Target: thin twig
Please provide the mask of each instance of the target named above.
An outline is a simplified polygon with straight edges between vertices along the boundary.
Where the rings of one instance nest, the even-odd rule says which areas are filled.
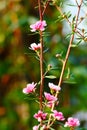
[[[41,0],[38,0],[39,14],[41,22],[43,17],[42,16],[42,11],[41,4]]]
[[[42,104],[42,100],[43,86],[43,78],[44,80],[43,75],[43,34],[41,30],[40,32],[40,41],[41,45],[40,56],[40,75],[41,79],[40,90],[40,109],[41,111],[43,107]],[[41,1],[42,0],[38,0],[39,12],[40,19],[42,22],[43,19],[42,14]]]
[[[75,33],[73,33],[70,39],[70,41],[67,51],[65,58],[65,61],[64,59],[63,64],[60,76],[58,86],[61,86],[63,79],[64,72],[66,67],[66,64],[68,60],[70,53],[72,45],[74,39]],[[80,5],[78,5],[78,9],[76,17],[76,23],[74,29],[75,30],[71,30],[75,32],[77,28],[78,24],[78,20],[80,12],[81,7],[83,0],[81,0]],[[48,128],[50,127],[50,123],[52,123],[51,120],[52,115],[51,117],[51,115],[49,116],[48,125],[47,124]],[[51,111],[52,110],[53,112],[55,105],[55,103],[53,103]],[[59,91],[57,91],[55,95],[55,97],[59,97],[58,96]]]
[[[42,15],[43,17],[45,12],[47,8],[47,6],[50,4],[48,3],[52,0],[47,0],[44,6],[43,13],[42,11]]]
[[[74,127],[71,127],[70,130],[74,130]]]
[[[65,16],[60,7],[55,4],[54,4],[56,8],[60,13],[62,17],[66,19],[70,26],[71,26],[71,23],[67,17]]]
[[[77,34],[77,35],[81,36],[83,39],[86,37],[77,30],[75,31]]]
[[[76,1],[78,0],[75,0],[77,5],[78,6],[79,6],[78,2]]]

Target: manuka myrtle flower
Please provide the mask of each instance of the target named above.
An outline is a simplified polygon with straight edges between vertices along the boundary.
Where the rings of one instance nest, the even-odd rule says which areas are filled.
[[[52,106],[55,101],[48,101],[45,105],[50,108],[52,108]],[[59,103],[59,102],[58,100],[55,104],[56,107]]]
[[[36,118],[40,123],[41,121],[46,119],[47,113],[43,113],[40,109],[38,112],[38,114],[37,112],[34,116],[35,120]]]
[[[44,93],[45,97],[47,101],[55,101],[53,102],[57,101],[57,98],[49,93],[45,92]]]
[[[49,83],[48,85],[50,89],[56,91],[60,91],[61,89],[59,86],[52,83]]]
[[[38,130],[39,128],[39,126],[33,126],[33,130]]]
[[[40,31],[44,31],[45,29],[46,24],[47,25],[45,20],[41,21],[42,20],[38,21],[34,24],[30,25],[31,31],[31,32]]]
[[[58,112],[57,110],[53,110],[53,117],[58,120],[61,121],[65,120],[65,119],[62,112]]]
[[[80,125],[80,123],[78,119],[77,118],[69,117],[67,121],[67,123],[66,121],[64,127],[76,127]]]
[[[23,89],[23,93],[27,94],[31,93],[35,91],[35,88],[37,84],[36,82],[35,85],[33,81],[31,84],[27,84],[27,86]]]
[[[46,106],[50,108],[52,108],[52,106],[54,102],[55,101],[51,101],[47,102]]]
[[[30,49],[36,51],[40,50],[41,46],[41,44],[40,43],[36,44],[37,43],[32,43],[29,48]]]

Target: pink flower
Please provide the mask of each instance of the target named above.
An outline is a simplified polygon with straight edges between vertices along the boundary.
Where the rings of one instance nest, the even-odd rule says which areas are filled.
[[[80,125],[80,123],[78,119],[76,118],[69,117],[67,122],[65,123],[64,127],[76,127]]]
[[[38,112],[38,114],[37,112],[34,116],[35,120],[36,118],[40,123],[41,121],[46,119],[47,113],[43,113],[40,109]]]
[[[30,45],[30,49],[35,51],[40,50],[41,46],[40,42],[39,44],[33,43]]]
[[[54,102],[55,101],[51,101],[47,102],[46,106],[50,108],[52,108],[52,106]]]
[[[50,108],[52,108],[52,106],[54,102],[55,101],[51,101],[47,102],[46,106]],[[59,102],[60,101],[56,102],[55,106],[56,105],[57,106]]]
[[[40,31],[44,31],[46,29],[44,27],[47,25],[45,20],[41,21],[38,21],[34,24],[30,25],[31,31],[31,32]]]
[[[43,125],[41,128],[41,130],[46,130],[46,125]]]
[[[63,121],[65,119],[62,112],[58,112],[57,110],[53,110],[53,117],[57,119],[58,120]]]
[[[57,85],[55,85],[52,83],[47,84],[49,85],[49,88],[55,91],[60,91],[62,89]]]
[[[39,128],[39,126],[35,126],[34,125],[33,130],[38,130]]]
[[[35,91],[35,87],[37,83],[35,85],[34,82],[30,83],[32,84],[27,84],[27,86],[23,89],[23,93],[27,94],[31,93]]]
[[[53,102],[57,101],[57,98],[49,93],[45,92],[44,93],[46,100],[51,101],[55,101]]]

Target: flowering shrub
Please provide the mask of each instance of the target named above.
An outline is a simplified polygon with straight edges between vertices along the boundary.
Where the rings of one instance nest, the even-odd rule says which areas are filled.
[[[32,84],[28,84],[26,88],[23,89],[23,93],[27,94],[35,92],[36,88],[37,88],[36,85],[38,86],[40,82],[40,90],[40,91],[38,99],[40,105],[38,113],[35,114],[34,117],[38,121],[38,125],[35,125],[33,128],[33,130],[54,130],[53,125],[56,121],[62,121],[64,124],[64,120],[66,120],[66,119],[63,115],[63,113],[56,110],[55,108],[58,104],[59,103],[58,96],[60,92],[63,80],[63,77],[66,66],[66,64],[68,60],[70,54],[71,48],[76,46],[78,46],[73,44],[73,42],[76,34],[77,36],[80,35],[83,41],[84,37],[84,35],[79,32],[78,27],[78,26],[81,21],[79,21],[79,17],[81,8],[83,3],[83,0],[79,0],[81,1],[79,2],[76,0],[75,0],[77,7],[77,13],[75,17],[74,17],[72,21],[70,21],[68,14],[63,13],[59,5],[57,5],[56,1],[52,0],[54,1],[46,0],[45,2],[40,0],[38,0],[38,6],[39,10],[40,20],[35,23],[31,25],[30,24],[31,32],[35,32],[38,31],[40,38],[40,42],[39,44],[33,43],[30,45],[30,49],[36,52],[36,53],[39,57],[40,65],[40,81],[39,83],[35,84],[34,85],[34,81]],[[43,57],[43,47],[44,41],[43,37],[44,35],[43,31],[45,31],[45,28],[47,25],[45,20],[43,20],[43,17],[47,7],[50,3],[51,4],[56,7],[56,9],[60,12],[61,16],[61,20],[66,19],[66,20],[69,24],[71,28],[72,33],[71,31],[69,46],[66,54],[65,59],[59,58],[61,57],[60,53],[59,56],[57,53],[57,56],[62,63],[62,68],[60,76],[58,83],[58,85],[54,85],[56,84],[49,82],[48,85],[49,89],[50,87],[50,92],[44,92],[44,79],[48,71],[50,71],[51,68],[49,66],[46,72],[44,74]],[[81,124],[80,123],[78,119],[71,117],[70,117],[66,123],[65,121],[65,125],[63,124],[64,127],[70,127],[71,130],[75,130],[73,129]],[[50,109],[48,113],[46,112],[46,108],[48,108]],[[54,76],[48,76],[49,79],[49,77],[54,78]],[[81,42],[81,40],[77,42],[77,44]],[[37,51],[39,50],[39,56],[37,52]],[[43,5],[43,9],[42,7],[42,3],[44,3]],[[69,78],[69,75],[66,77]]]

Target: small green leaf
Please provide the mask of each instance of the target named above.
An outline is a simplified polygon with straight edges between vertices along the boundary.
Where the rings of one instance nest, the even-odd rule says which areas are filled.
[[[54,129],[50,127],[50,130],[56,130]]]
[[[45,76],[45,78],[52,79],[58,78],[57,77],[53,75],[48,75],[50,76]]]
[[[66,79],[69,79],[70,75],[70,68],[68,68],[68,73],[67,71]]]
[[[78,47],[79,45],[82,41],[83,40],[79,40],[76,44],[72,44],[71,47]]]
[[[58,124],[62,126],[63,128],[64,124],[61,122],[56,121],[55,124]]]
[[[73,33],[74,32],[67,34],[65,38],[66,39],[70,38]]]
[[[78,46],[74,44],[70,46],[73,47],[73,48]]]
[[[75,7],[77,5],[73,4],[66,4],[69,6],[74,6]]]
[[[63,83],[72,84],[76,84],[76,82],[71,80],[66,80],[62,82],[65,82]]]

